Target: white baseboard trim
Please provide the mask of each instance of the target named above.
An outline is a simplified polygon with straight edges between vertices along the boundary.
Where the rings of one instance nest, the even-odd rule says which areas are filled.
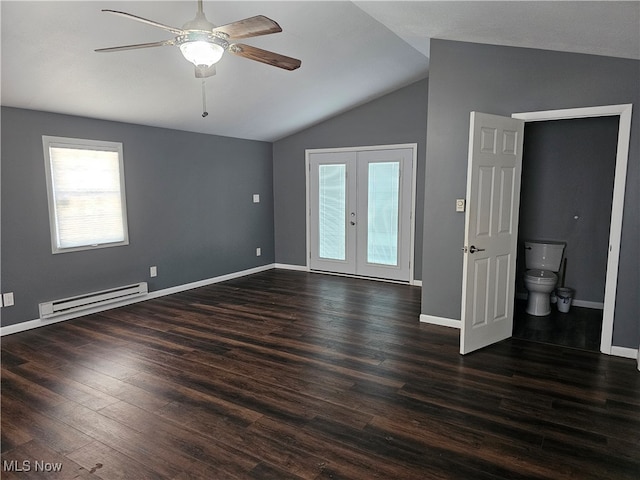
[[[286,270],[297,271],[310,272],[310,267],[303,265],[298,265],[277,263],[275,265],[275,269],[282,269]],[[415,286],[422,287],[422,280],[415,279],[408,284]],[[355,278],[361,278],[371,280],[387,281],[389,280],[379,279],[374,279],[367,277],[362,277],[352,276]],[[334,274],[341,276],[349,276],[351,275]],[[333,274],[329,272],[321,272],[319,273]],[[404,283],[403,281],[398,283]],[[394,283],[393,281],[388,281]]]
[[[162,297],[164,296],[210,285],[265,271],[270,270],[275,268],[275,264],[267,264],[267,265],[256,267],[249,269],[203,280],[155,291],[149,293],[144,299],[150,299]]]
[[[584,300],[576,299],[572,299],[571,305],[580,307],[603,310],[604,308],[604,302],[596,302]],[[516,299],[522,300],[526,300],[528,297],[527,293],[521,292],[516,294]]]
[[[55,318],[46,320],[38,319],[22,322],[7,326],[0,327],[0,336],[3,336],[13,334],[56,323],[81,316],[81,315],[72,316],[63,315]],[[115,308],[120,305],[112,304],[107,307],[106,306],[102,309]],[[136,301],[142,301],[145,297],[139,297]],[[85,315],[89,313],[84,312],[82,315]],[[89,312],[94,313],[96,312]]]
[[[80,317],[140,302],[213,284],[273,269],[275,268],[275,264],[269,264],[257,267],[216,277],[155,291],[149,292],[147,295],[118,302],[94,308],[80,312],[71,313],[50,319],[36,319],[12,325],[0,327],[0,336],[8,335]]]
[[[460,324],[461,322],[460,320],[423,314],[420,314],[420,322],[442,326],[444,326],[459,329],[461,328]]]
[[[613,346],[611,348],[611,355],[626,358],[634,359],[634,360],[638,358],[638,349],[629,348],[625,347]]]
[[[308,272],[309,270],[308,266],[300,265],[284,264],[280,263],[276,263],[275,266],[276,269],[282,269],[286,270],[299,271]]]
[[[602,302],[595,302],[583,300],[576,299],[572,299],[571,305],[575,305],[574,306],[587,308],[603,310],[604,308],[604,303]]]

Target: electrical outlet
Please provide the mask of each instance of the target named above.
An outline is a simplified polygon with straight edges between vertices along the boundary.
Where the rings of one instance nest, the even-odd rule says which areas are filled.
[[[253,194],[253,203],[259,203],[260,201],[260,195],[258,194]]]
[[[3,293],[3,303],[5,307],[13,306],[14,304],[14,296],[13,292]]]
[[[157,266],[151,266],[150,269],[150,277],[157,277]]]
[[[256,256],[259,256],[257,257],[261,256],[261,248],[259,247],[257,248],[256,249]]]

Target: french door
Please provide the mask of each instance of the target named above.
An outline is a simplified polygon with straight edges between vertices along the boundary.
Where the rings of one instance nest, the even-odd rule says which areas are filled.
[[[404,146],[400,148],[381,147],[368,149],[308,150],[307,155],[309,170],[308,194],[309,216],[309,268],[313,270],[410,282],[412,270],[411,264],[413,243],[413,171],[415,159],[415,146]]]

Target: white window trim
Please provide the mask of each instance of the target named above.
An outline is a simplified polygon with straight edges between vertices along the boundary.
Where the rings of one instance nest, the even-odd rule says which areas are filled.
[[[118,246],[129,245],[129,240],[126,205],[124,170],[123,157],[123,143],[115,142],[91,140],[42,135],[46,178],[47,193],[49,216],[51,247],[53,254],[97,249]],[[50,147],[56,147],[86,149],[116,152],[118,152],[119,168],[120,191],[122,214],[122,219],[124,238],[122,241],[72,247],[64,248],[59,248],[56,240],[58,236],[51,161],[50,156]]]

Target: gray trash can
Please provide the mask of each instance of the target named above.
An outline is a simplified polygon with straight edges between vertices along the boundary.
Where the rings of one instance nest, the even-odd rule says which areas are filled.
[[[560,312],[564,313],[568,313],[571,305],[572,299],[574,294],[574,290],[570,288],[561,287],[556,290],[557,303],[557,307]]]

